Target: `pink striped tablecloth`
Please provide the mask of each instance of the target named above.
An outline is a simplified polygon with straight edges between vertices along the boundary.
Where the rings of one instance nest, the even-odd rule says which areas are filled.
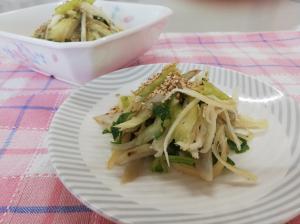
[[[50,164],[46,141],[48,129],[54,114],[75,87],[37,73],[18,65],[9,63],[0,54],[0,204],[0,223],[10,224],[31,223],[53,223],[66,224],[95,223],[102,224],[111,222],[98,215],[83,205],[69,193],[59,180]],[[194,33],[188,34],[170,33],[164,34],[152,49],[139,58],[131,65],[166,62],[192,62],[219,66],[241,71],[258,78],[285,92],[296,100],[300,102],[300,32],[272,32],[268,33],[222,34],[198,34]],[[300,224],[300,216],[289,222],[291,224]]]

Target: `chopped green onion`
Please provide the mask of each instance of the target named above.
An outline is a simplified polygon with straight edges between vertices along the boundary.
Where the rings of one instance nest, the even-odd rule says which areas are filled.
[[[183,156],[169,155],[169,159],[170,163],[178,163],[187,165],[192,166],[196,165],[195,164],[195,159],[188,157]]]
[[[151,165],[151,171],[154,172],[163,173],[168,172],[168,167],[166,162],[164,158],[163,157],[159,157],[154,159]]]

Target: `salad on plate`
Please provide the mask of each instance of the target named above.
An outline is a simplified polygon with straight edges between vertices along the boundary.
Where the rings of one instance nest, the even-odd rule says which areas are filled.
[[[108,134],[112,136],[111,148],[112,152],[107,165],[110,170],[115,166],[125,166],[121,182],[129,182],[141,175],[144,165],[150,163],[151,172],[162,173],[167,173],[172,170],[176,170],[187,175],[198,177],[205,181],[212,181],[226,170],[230,171],[251,181],[255,182],[257,178],[254,174],[247,170],[241,168],[229,157],[233,153],[241,154],[249,150],[249,142],[254,136],[253,129],[265,129],[268,121],[262,120],[256,120],[238,113],[238,95],[229,96],[209,81],[209,75],[206,71],[193,70],[183,73],[177,69],[176,64],[169,64],[164,67],[161,72],[152,76],[137,89],[129,95],[120,95],[118,104],[105,114],[95,117],[96,122],[103,128],[103,134]]]

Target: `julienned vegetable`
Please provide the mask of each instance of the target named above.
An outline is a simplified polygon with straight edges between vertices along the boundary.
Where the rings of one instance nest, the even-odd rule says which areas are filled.
[[[59,42],[71,42],[90,41],[98,39],[114,33],[119,32],[122,30],[119,26],[115,25],[109,17],[99,8],[93,6],[94,0],[69,0],[64,3],[58,6],[55,10],[54,14],[50,20],[41,26],[34,32],[33,37]]]
[[[121,96],[118,104],[107,113],[94,118],[104,129],[103,134],[111,133],[112,137],[112,154],[108,164],[108,169],[118,165],[126,165],[122,180],[124,182],[132,181],[140,174],[145,161],[150,161],[149,169],[154,172],[161,173],[166,173],[173,169],[188,175],[199,177],[206,181],[211,181],[222,173],[226,169],[251,181],[256,181],[256,176],[248,171],[237,167],[234,161],[229,157],[231,153],[243,153],[249,150],[248,139],[239,131],[246,130],[249,136],[253,135],[249,129],[266,128],[268,122],[255,120],[238,114],[236,101],[209,82],[207,73],[202,74],[197,70],[182,74],[177,68],[175,63],[164,67],[161,72],[151,77],[129,96]]]

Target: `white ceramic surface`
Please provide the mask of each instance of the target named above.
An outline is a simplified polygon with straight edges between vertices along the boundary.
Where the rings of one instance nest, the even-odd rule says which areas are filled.
[[[279,223],[284,223],[300,212],[300,159],[299,140],[300,130],[299,121],[300,117],[299,105],[276,89],[244,74],[226,69],[194,64],[180,64],[179,68],[183,71],[197,68],[208,70],[212,82],[229,94],[237,88],[239,92],[239,109],[241,113],[258,118],[266,118],[269,123],[269,129],[255,137],[250,144],[251,149],[247,153],[231,156],[238,166],[249,170],[258,176],[257,184],[246,183],[241,178],[230,173],[219,177],[213,182],[209,184],[197,179],[176,173],[158,174],[147,172],[135,181],[126,185],[120,184],[120,176],[122,169],[106,170],[106,162],[110,154],[109,137],[101,134],[101,129],[92,118],[103,113],[117,102],[116,93],[127,94],[136,87],[150,75],[161,70],[163,65],[159,64],[154,64],[123,69],[98,78],[74,92],[65,102],[56,114],[50,129],[49,140],[49,150],[52,162],[61,180],[70,191],[89,207],[111,219],[120,223],[149,223],[170,223],[235,224],[258,223],[262,224]]]
[[[129,63],[142,54],[152,46],[159,36],[166,24],[168,17],[173,13],[169,8],[161,6],[114,2],[102,1],[97,0],[94,5],[102,8],[115,22],[123,27],[124,31],[106,37],[95,41],[89,42],[58,43],[37,39],[30,37],[33,31],[42,23],[48,20],[53,12],[57,4],[52,3],[0,14],[0,52],[10,59],[21,63],[36,71],[40,72],[47,75],[52,75],[58,79],[77,84],[82,84],[96,77],[119,68]]]

